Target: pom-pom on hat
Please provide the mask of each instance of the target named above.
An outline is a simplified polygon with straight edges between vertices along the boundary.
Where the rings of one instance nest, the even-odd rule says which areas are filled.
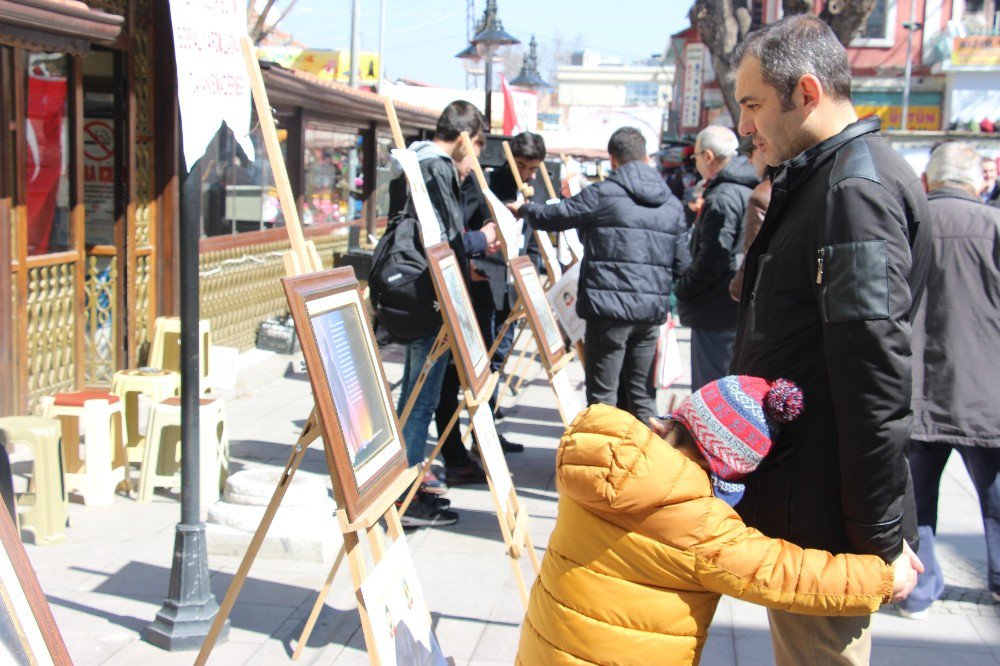
[[[716,490],[742,491],[742,487],[738,482],[757,468],[769,451],[781,425],[797,419],[803,408],[802,390],[789,380],[779,379],[772,382],[758,377],[730,375],[708,384],[687,398],[670,418],[684,424],[709,463]]]

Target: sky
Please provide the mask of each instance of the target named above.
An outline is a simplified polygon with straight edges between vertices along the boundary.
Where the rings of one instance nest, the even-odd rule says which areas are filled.
[[[498,0],[498,13],[505,29],[526,45],[534,32],[541,52],[551,51],[558,39],[628,61],[663,52],[670,35],[688,27],[687,12],[691,3],[686,0],[618,0],[615,4],[604,0]],[[448,87],[465,88],[465,73],[460,60],[453,56],[466,47],[466,2],[462,0],[386,0],[386,39],[384,57],[384,73],[390,79],[408,78]],[[315,48],[350,48],[350,0],[299,0],[278,27],[293,34],[297,40]],[[378,51],[380,0],[361,0],[361,50]],[[279,17],[290,0],[277,0],[270,16]],[[476,21],[482,16],[486,0],[476,0]]]

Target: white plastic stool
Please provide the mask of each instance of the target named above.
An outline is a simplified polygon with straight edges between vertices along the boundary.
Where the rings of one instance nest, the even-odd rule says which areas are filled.
[[[82,391],[42,397],[40,401],[41,415],[45,418],[59,418],[62,423],[62,431],[65,489],[67,493],[73,490],[81,492],[86,506],[100,507],[113,505],[115,489],[124,482],[126,491],[130,489],[127,458],[123,436],[123,405],[118,396],[102,391]],[[79,434],[81,429],[84,435],[83,454],[81,459]]]
[[[175,397],[163,401],[153,406],[151,410],[141,468],[138,497],[138,503],[147,503],[151,501],[154,489],[158,487],[180,488],[181,430],[181,418],[180,399]],[[199,492],[201,508],[209,507],[217,501],[228,474],[229,456],[229,444],[225,416],[225,405],[223,399],[201,399],[199,411]]]
[[[148,366],[162,370],[171,370],[180,373],[180,345],[181,323],[179,317],[157,317],[154,323],[152,340],[149,353]],[[200,365],[199,369],[200,387],[200,392],[205,393],[209,388],[206,379],[209,373],[209,357],[212,340],[211,328],[209,320],[199,320],[199,353]]]

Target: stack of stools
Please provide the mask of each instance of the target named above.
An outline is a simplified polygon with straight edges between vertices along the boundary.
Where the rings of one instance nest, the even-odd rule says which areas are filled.
[[[124,483],[126,492],[130,489],[127,458],[124,445],[123,432],[124,415],[121,400],[117,395],[101,391],[80,391],[41,398],[41,415],[45,418],[57,418],[62,421],[64,476],[67,493],[74,490],[81,493],[87,506],[109,506],[113,504],[116,487]],[[84,436],[82,458],[79,435],[82,429]]]
[[[118,371],[112,377],[112,392],[124,400],[126,447],[128,462],[138,464],[142,462],[145,439],[139,428],[139,394],[145,395],[154,404],[176,395],[180,385],[180,376],[177,372],[152,368],[141,368]]]
[[[154,322],[153,337],[150,347],[148,365],[158,369],[180,371],[180,345],[181,323],[179,317],[158,317]],[[199,357],[200,361],[199,374],[202,393],[206,390],[205,384],[209,371],[209,356],[212,340],[211,328],[209,320],[199,320]]]
[[[152,406],[142,461],[138,498],[139,503],[151,502],[154,487],[180,488],[179,474],[181,453],[181,411],[179,398],[169,398]],[[199,497],[201,507],[209,507],[218,500],[228,472],[229,458],[229,445],[226,427],[224,401],[220,399],[201,398],[199,410]]]
[[[29,448],[33,461],[33,469],[26,493],[17,497],[17,504],[25,509],[18,513],[21,529],[32,532],[35,545],[51,545],[64,541],[67,518],[66,496],[62,468],[61,435],[61,423],[55,419],[30,416],[0,417],[0,428],[6,435],[6,446],[13,458],[21,448]]]

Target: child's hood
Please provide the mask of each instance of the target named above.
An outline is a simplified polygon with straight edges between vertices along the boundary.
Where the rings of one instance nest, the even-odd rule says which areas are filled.
[[[596,404],[581,412],[563,434],[557,455],[557,481],[560,492],[584,506],[600,512],[637,513],[712,495],[711,485],[707,474],[695,463],[669,445],[629,413],[607,405]]]

